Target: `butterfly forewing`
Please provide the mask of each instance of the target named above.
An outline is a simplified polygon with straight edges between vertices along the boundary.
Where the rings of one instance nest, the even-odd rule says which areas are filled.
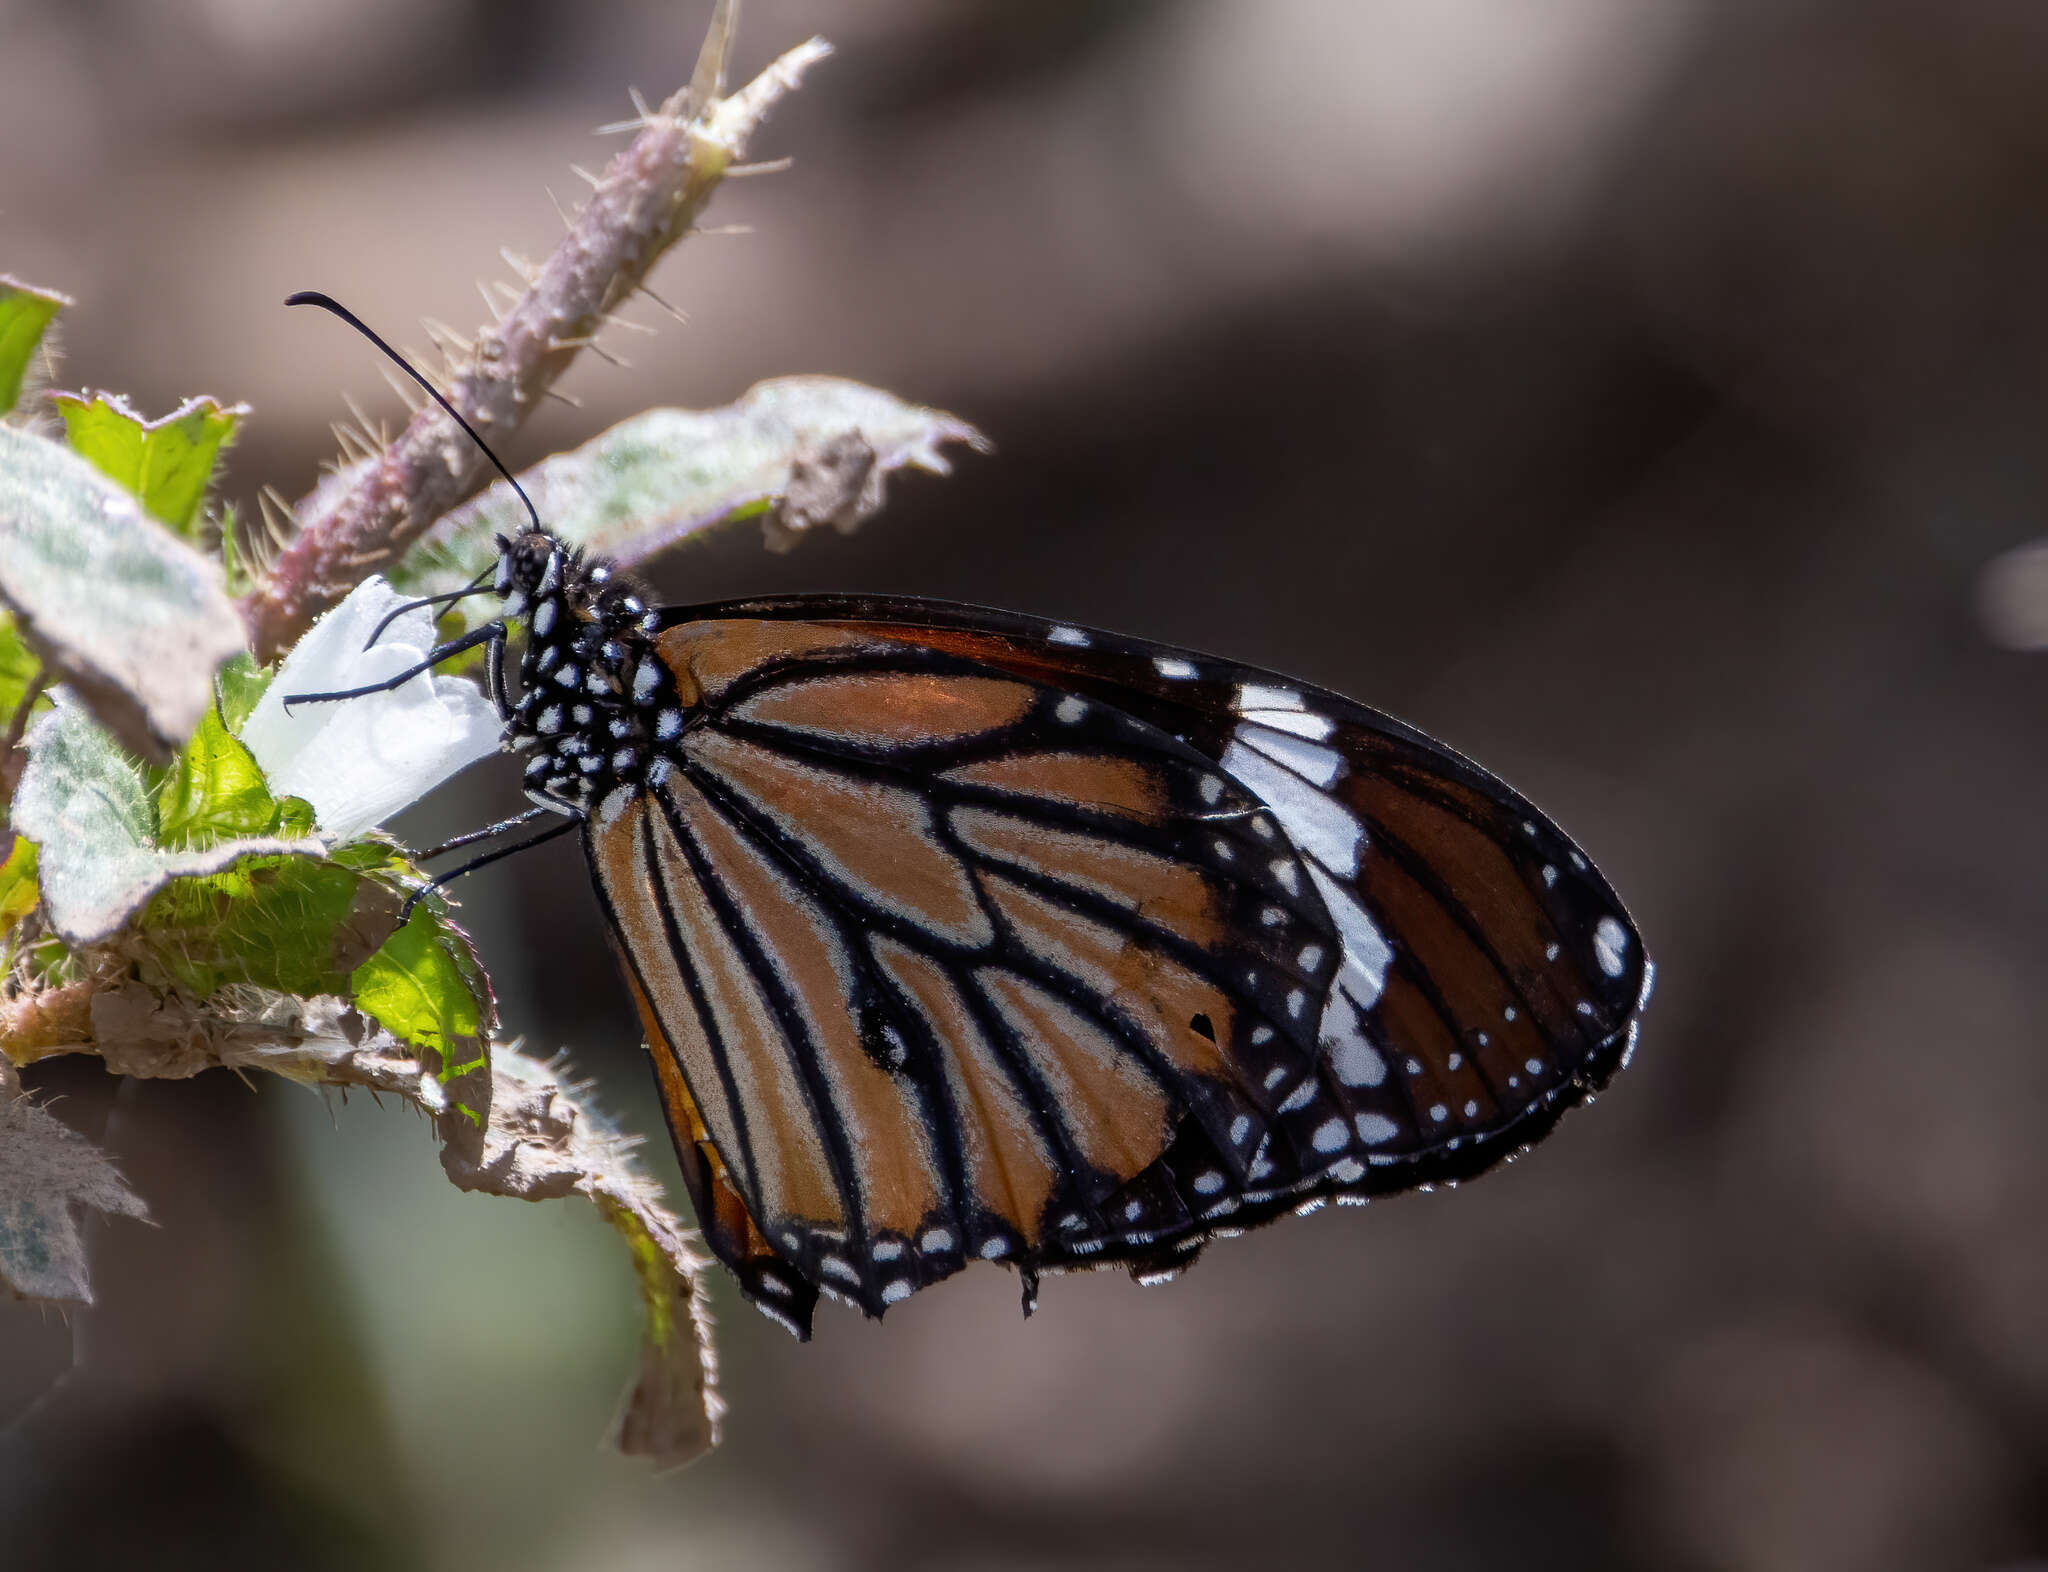
[[[1027,1271],[1120,1263],[1142,1274],[1171,1272],[1220,1226],[1242,1227],[1324,1195],[1355,1196],[1473,1173],[1539,1136],[1563,1108],[1606,1079],[1625,1050],[1647,972],[1638,941],[1615,896],[1563,834],[1499,781],[1405,726],[1323,691],[1255,670],[1095,633],[943,604],[805,596],[678,613],[656,642],[692,717],[667,743],[652,791],[614,793],[591,819],[590,853],[662,1067],[665,1098],[709,1238],[762,1306],[805,1330],[816,1286],[876,1312],[980,1255]]]

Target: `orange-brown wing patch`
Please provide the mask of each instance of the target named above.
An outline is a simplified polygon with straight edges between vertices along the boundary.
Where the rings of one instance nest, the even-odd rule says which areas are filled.
[[[1133,913],[1167,927],[1198,945],[1216,944],[1224,935],[1220,904],[1210,877],[1194,865],[1128,844],[976,807],[957,807],[949,815],[949,823],[965,844],[986,856],[1104,898]]]
[[[1012,753],[947,770],[942,778],[949,781],[984,787],[1082,810],[1114,813],[1149,825],[1163,822],[1170,809],[1167,793],[1157,773],[1128,758],[1063,752]]]
[[[1026,684],[1006,679],[913,672],[858,672],[820,676],[779,684],[740,702],[732,710],[733,716],[805,735],[868,747],[940,744],[1003,729],[1021,720],[1035,702],[1036,692]]]
[[[1014,1041],[1047,1086],[1054,1106],[1079,1151],[1091,1165],[1122,1180],[1137,1174],[1160,1156],[1170,1135],[1172,1106],[1163,1088],[1140,1068],[1131,1053],[1101,1026],[1041,986],[1006,970],[990,968],[977,972],[977,979],[1014,1034]]]
[[[707,873],[732,893],[796,1019],[790,1022],[801,1041],[788,1043],[789,1054],[805,1059],[845,1145],[860,1203],[862,1231],[871,1236],[884,1229],[909,1238],[942,1206],[942,1188],[925,1119],[911,1080],[878,1064],[860,1038],[853,990],[852,959],[841,937],[784,875],[686,784],[675,789],[675,800],[708,863]]]
[[[841,652],[854,653],[879,647],[874,641],[850,629],[785,621],[719,620],[684,623],[660,633],[655,640],[656,649],[675,677],[686,702],[716,702],[735,681],[785,660]]]
[[[967,871],[937,837],[930,804],[914,788],[847,774],[790,758],[766,746],[707,729],[688,737],[683,753],[741,795],[749,808],[798,842],[830,875],[860,890],[868,900],[962,944],[985,944],[993,934]]]
[[[661,898],[693,968],[738,1097],[747,1111],[748,1145],[762,1219],[799,1218],[812,1225],[845,1228],[849,1222],[813,1101],[794,1051],[764,989],[691,868],[670,826],[658,823],[653,837]],[[678,782],[670,785],[685,814],[696,808],[694,789]]]
[[[1042,895],[997,873],[982,878],[991,900],[1023,942],[1034,953],[1075,980],[1141,1031],[1160,1057],[1190,1074],[1226,1077],[1232,1073],[1217,1038],[1228,1042],[1235,1012],[1231,999],[1217,985],[1135,936],[1067,910]],[[1191,1029],[1191,1021],[1204,1016],[1213,1036]]]
[[[914,1003],[944,1049],[940,1060],[965,1163],[967,1185],[977,1206],[1001,1218],[1022,1240],[1036,1239],[1045,1207],[1063,1172],[1010,1077],[945,971],[933,961],[892,940],[876,937],[869,942],[877,961],[894,984]],[[969,1209],[967,1251],[978,1251],[982,1243]]]
[[[632,798],[613,819],[593,826],[589,847],[593,871],[629,962],[636,999],[644,1004],[644,1017],[657,1027],[680,1074],[693,1089],[690,1118],[732,1163],[742,1162],[745,1149],[738,1113],[728,1097],[689,976],[676,962],[653,867],[645,854],[650,805],[645,798]]]

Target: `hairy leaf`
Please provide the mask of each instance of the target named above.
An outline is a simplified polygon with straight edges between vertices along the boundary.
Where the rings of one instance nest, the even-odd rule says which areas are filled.
[[[200,507],[220,455],[249,411],[246,405],[223,406],[210,396],[194,397],[158,420],[146,419],[118,394],[53,394],[52,399],[64,419],[73,448],[139,499],[148,513],[188,539],[196,538]]]
[[[19,400],[29,362],[50,324],[61,309],[73,303],[68,297],[0,275],[0,417],[12,411]]]
[[[11,605],[36,646],[110,729],[137,753],[162,762],[191,734],[212,698],[212,671],[246,644],[242,623],[223,591],[218,566],[149,519],[133,496],[62,445],[0,425],[0,599]]]
[[[886,476],[907,466],[943,474],[950,468],[943,451],[947,444],[986,445],[973,426],[844,378],[805,376],[763,382],[733,406],[708,412],[657,408],[622,422],[578,449],[553,456],[520,477],[542,518],[563,540],[631,565],[716,524],[760,516],[772,547],[785,548],[818,523],[849,531],[883,505]],[[482,573],[496,557],[495,534],[513,535],[528,522],[524,508],[502,480],[447,516],[407,559],[398,577],[402,587],[426,591],[457,587]]]
[[[108,939],[157,891],[175,878],[216,875],[247,857],[302,857],[320,854],[322,842],[269,836],[230,838],[202,848],[168,849],[157,842],[155,816],[142,777],[112,736],[67,691],[52,712],[36,723],[28,738],[29,759],[14,802],[13,827],[40,847],[40,880],[52,927],[69,943],[82,946]]]

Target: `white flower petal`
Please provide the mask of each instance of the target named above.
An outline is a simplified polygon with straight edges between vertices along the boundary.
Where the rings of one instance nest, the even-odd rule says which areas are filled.
[[[423,607],[396,619],[373,648],[363,647],[378,623],[404,601],[383,579],[373,576],[315,624],[289,655],[243,729],[242,738],[262,767],[273,793],[302,797],[313,805],[320,829],[342,841],[365,833],[497,746],[503,723],[484,695],[468,680],[424,673],[388,692],[332,703],[283,707],[287,695],[347,690],[384,680],[421,663],[435,638],[431,611]]]

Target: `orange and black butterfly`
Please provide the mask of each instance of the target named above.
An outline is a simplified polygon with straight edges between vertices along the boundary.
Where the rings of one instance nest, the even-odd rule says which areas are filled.
[[[701,1228],[755,1305],[803,1337],[821,1291],[875,1314],[980,1257],[1022,1272],[1028,1309],[1039,1273],[1116,1265],[1150,1281],[1184,1269],[1206,1243],[1293,1211],[1470,1177],[1529,1146],[1626,1060],[1652,971],[1622,902],[1573,842],[1517,792],[1414,728],[1323,689],[1227,661],[1060,624],[939,602],[820,594],[655,611],[606,564],[567,547],[536,523],[502,547],[493,585],[504,612],[428,661],[480,643],[534,811],[511,823],[559,815],[547,836],[578,831],[642,1020]],[[508,620],[518,616],[527,636],[514,666]]]

